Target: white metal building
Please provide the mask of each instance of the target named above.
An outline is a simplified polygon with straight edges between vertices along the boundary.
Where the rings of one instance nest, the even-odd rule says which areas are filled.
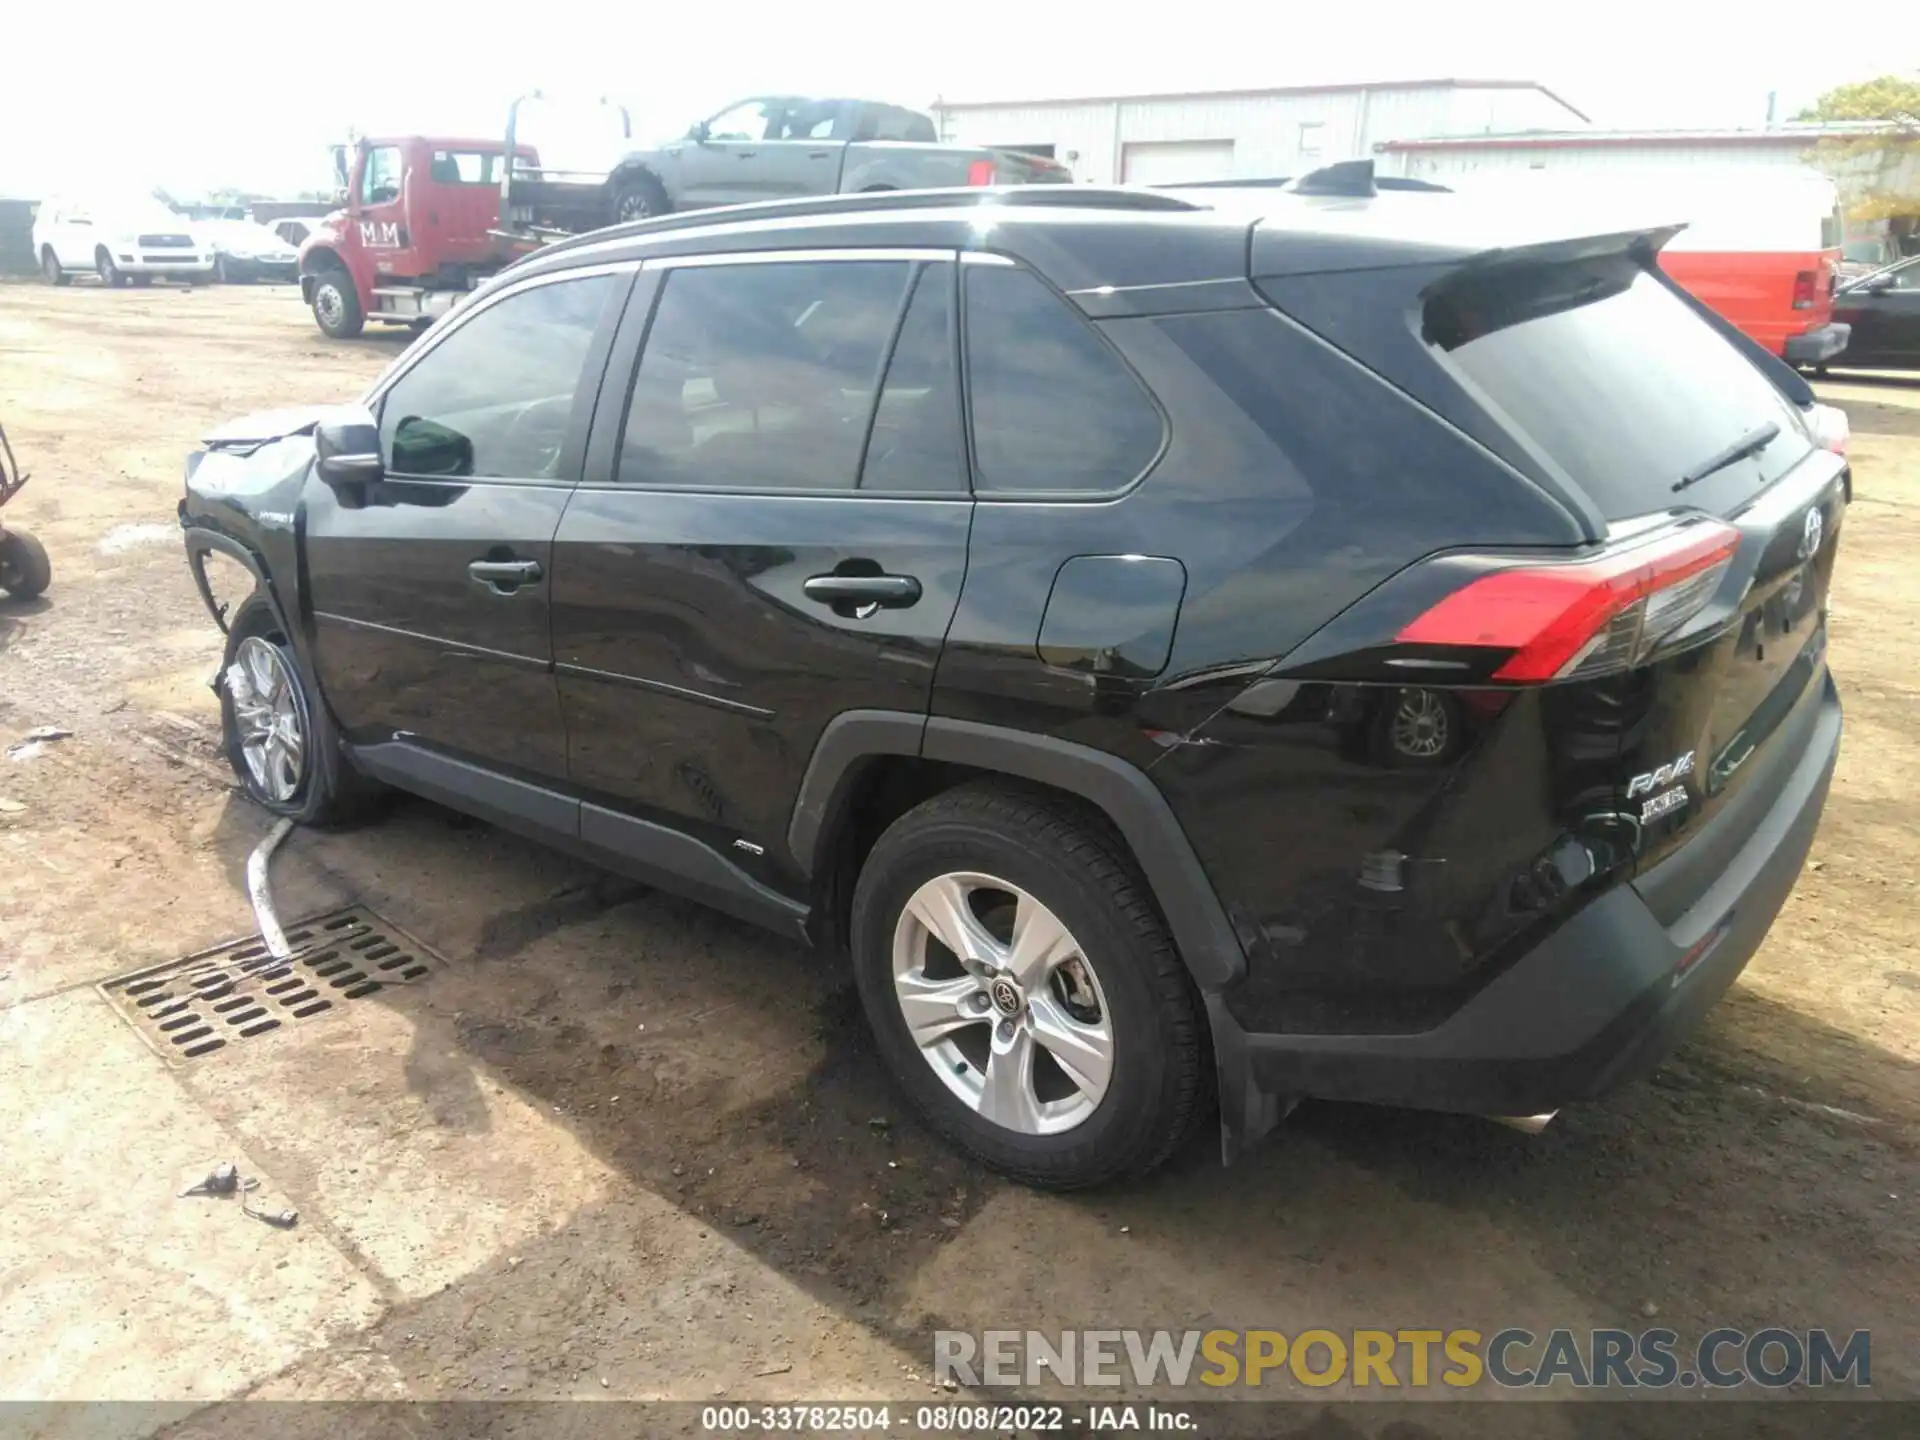
[[[1383,142],[1442,135],[1495,134],[1587,124],[1587,116],[1541,85],[1528,81],[1436,79],[1230,91],[1001,102],[938,102],[933,109],[943,139],[1044,153],[1066,164],[1079,182],[1160,184],[1185,181],[1297,175],[1320,164],[1372,155]]]
[[[1578,172],[1588,174],[1670,174],[1747,168],[1777,172],[1803,171],[1818,158],[1822,141],[1855,140],[1887,128],[1866,121],[1825,124],[1792,124],[1761,130],[1603,131],[1593,129],[1533,134],[1404,135],[1384,138],[1373,145],[1381,172],[1446,183],[1477,175],[1493,176],[1516,171]],[[1872,152],[1840,163],[1827,158],[1818,168],[1832,170],[1844,194],[1857,179],[1877,175],[1886,169],[1881,156]],[[1900,177],[1880,176],[1904,188],[1914,188],[1916,160],[1911,154],[1900,163],[1909,172]]]

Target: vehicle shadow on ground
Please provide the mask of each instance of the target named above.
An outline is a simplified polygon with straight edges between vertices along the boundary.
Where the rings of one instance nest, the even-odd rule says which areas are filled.
[[[426,986],[377,997],[408,1014],[420,1054],[454,1049],[465,1061],[407,1068],[409,1084],[430,1099],[492,1079],[513,1086],[619,1175],[700,1221],[828,1306],[913,1356],[930,1356],[934,1329],[1229,1326],[1509,1323],[1519,1295],[1565,1324],[1645,1325],[1650,1304],[1675,1328],[1771,1323],[1863,1325],[1882,1315],[1916,1241],[1913,1210],[1889,1197],[1913,1194],[1920,1085],[1914,1064],[1760,995],[1739,991],[1656,1077],[1565,1115],[1541,1137],[1524,1137],[1480,1119],[1345,1105],[1308,1105],[1233,1168],[1219,1167],[1217,1132],[1204,1129],[1166,1171],[1135,1186],[1060,1198],[1023,1192],[960,1158],[903,1111],[873,1052],[845,965],[417,801],[402,802],[387,823],[302,846],[302,857],[444,952],[450,967]],[[484,1377],[486,1338],[456,1329],[414,1363],[394,1352],[407,1382],[444,1394],[450,1373]],[[543,1246],[605,1245],[623,1221],[613,1205],[524,1250],[530,1272]],[[515,1281],[489,1272],[459,1286],[462,1311],[494,1288],[510,1307]],[[529,873],[544,887],[536,898],[473,913],[472,895],[526,893]],[[578,1378],[562,1368],[529,1376],[530,1394],[565,1394]],[[425,1336],[430,1326],[409,1307],[383,1326]],[[1847,1313],[1806,1315],[1809,1294],[1846,1302]],[[1901,1383],[1891,1362],[1875,1369],[1878,1384]]]
[[[24,629],[23,621],[32,616],[40,614],[51,608],[51,601],[44,595],[23,601],[0,595],[0,653],[4,653],[18,634]]]
[[[1893,438],[1920,436],[1920,406],[1889,404],[1850,399],[1841,403],[1847,415],[1850,429],[1853,435]]]

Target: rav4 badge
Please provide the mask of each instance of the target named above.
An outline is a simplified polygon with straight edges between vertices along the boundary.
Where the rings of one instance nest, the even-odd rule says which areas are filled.
[[[1689,751],[1652,771],[1635,775],[1627,786],[1627,799],[1633,799],[1664,787],[1692,773],[1694,768],[1696,751]]]

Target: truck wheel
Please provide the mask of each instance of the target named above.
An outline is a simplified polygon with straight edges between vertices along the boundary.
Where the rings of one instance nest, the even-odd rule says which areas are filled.
[[[312,301],[312,310],[319,328],[331,338],[346,339],[358,336],[364,328],[365,318],[352,278],[343,269],[334,268],[321,271],[315,278]]]
[[[96,269],[103,284],[113,288],[119,288],[125,286],[127,277],[120,271],[107,250],[103,247],[96,251]]]
[[[613,217],[616,224],[668,215],[672,208],[663,188],[655,177],[643,171],[637,171],[615,178],[612,200]]]
[[[68,286],[71,282],[71,276],[64,271],[51,247],[43,248],[41,260],[42,275],[47,284],[55,286]]]
[[[51,578],[50,561],[42,544],[27,532],[16,529],[0,534],[0,587],[17,600],[29,600],[46,590]]]

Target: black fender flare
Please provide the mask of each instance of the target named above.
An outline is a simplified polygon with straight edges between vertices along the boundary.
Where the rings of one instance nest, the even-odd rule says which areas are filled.
[[[1202,995],[1216,994],[1245,975],[1246,958],[1225,910],[1170,805],[1145,773],[1125,760],[1082,744],[976,722],[882,711],[850,711],[830,721],[816,745],[797,795],[788,831],[789,850],[801,872],[811,878],[817,873],[823,842],[842,820],[861,764],[880,755],[917,756],[1034,782],[1077,796],[1101,811],[1126,841],[1152,889],[1183,960]]]
[[[206,555],[216,551],[240,564],[252,577],[255,594],[267,604],[285,633],[293,637],[296,633],[268,577],[264,564],[256,553],[239,541],[220,532],[197,526],[187,526],[184,531],[184,541],[189,569],[204,604],[223,634],[230,630],[229,618],[220,608],[213,595],[205,567]]]
[[[223,617],[214,598],[204,564],[207,554],[216,551],[239,563],[252,577],[254,589],[248,600],[257,598],[270,609],[282,633],[288,636],[310,692],[323,704],[327,703],[319,685],[310,632],[294,622],[294,616],[276,588],[263,558],[246,544],[226,533],[195,524],[184,527],[184,539],[189,569],[206,608],[224,634],[230,630],[230,616]],[[248,601],[240,601],[235,610]]]

